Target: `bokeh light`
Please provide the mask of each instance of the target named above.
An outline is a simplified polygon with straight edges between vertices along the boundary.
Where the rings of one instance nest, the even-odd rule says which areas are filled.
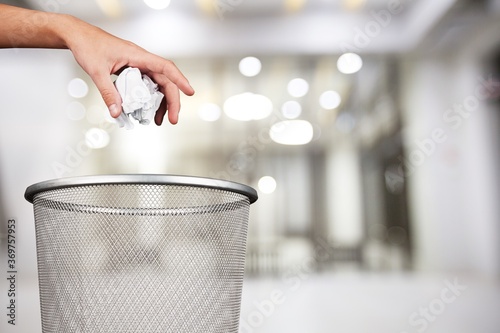
[[[301,114],[302,112],[302,108],[299,102],[295,101],[288,101],[283,104],[283,105],[281,110],[284,117],[288,119],[294,119],[298,118]]]
[[[256,94],[249,92],[235,95],[228,98],[225,102],[223,108],[226,115],[234,120],[245,121],[264,119],[270,115],[273,109],[273,105],[270,99],[263,95]]]
[[[274,192],[276,189],[277,185],[276,181],[273,177],[269,176],[265,176],[261,178],[260,178],[258,182],[258,187],[261,192],[266,194],[270,194]]]
[[[342,55],[338,58],[337,65],[338,69],[341,73],[348,74],[353,74],[357,72],[362,68],[363,64],[362,58],[358,55],[354,53],[346,53]]]
[[[320,104],[322,108],[329,110],[335,109],[336,108],[340,105],[341,101],[341,96],[335,91],[326,91],[321,94],[319,101],[319,105]]]
[[[287,90],[290,95],[294,97],[302,97],[306,95],[308,93],[309,89],[309,85],[307,81],[301,78],[296,78],[294,79],[293,79],[288,83]]]
[[[220,118],[221,114],[221,109],[217,104],[213,103],[203,103],[198,110],[199,117],[203,120],[208,122],[212,122],[217,120]]]
[[[240,61],[239,66],[239,70],[241,74],[247,77],[253,77],[259,74],[261,70],[262,66],[261,62],[258,58],[254,57],[245,57]]]
[[[110,137],[108,133],[104,130],[100,128],[93,127],[86,131],[85,136],[85,142],[88,147],[94,149],[100,149],[105,147],[109,144],[110,140]]]
[[[73,78],[68,84],[67,89],[70,96],[76,98],[81,98],[85,97],[88,93],[89,88],[87,84],[83,79],[79,78]]]
[[[314,132],[312,124],[307,121],[303,120],[287,120],[276,123],[272,126],[269,133],[272,140],[277,143],[285,145],[304,145],[310,142],[313,138]]]
[[[156,10],[161,10],[165,9],[169,6],[171,1],[169,0],[144,0],[144,3],[149,7]]]

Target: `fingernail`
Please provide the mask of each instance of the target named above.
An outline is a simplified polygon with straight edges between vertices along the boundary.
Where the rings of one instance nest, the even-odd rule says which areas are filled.
[[[117,111],[117,105],[115,104],[111,104],[113,105],[109,106],[109,111],[112,116],[116,118],[118,116]]]

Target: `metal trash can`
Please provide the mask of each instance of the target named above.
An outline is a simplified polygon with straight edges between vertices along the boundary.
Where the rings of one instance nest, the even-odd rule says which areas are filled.
[[[38,183],[27,188],[25,198],[34,205],[41,312],[43,333],[89,333],[204,332],[238,332],[245,257],[249,205],[257,200],[257,193],[253,188],[233,182],[206,178],[165,175],[105,175],[67,178]]]

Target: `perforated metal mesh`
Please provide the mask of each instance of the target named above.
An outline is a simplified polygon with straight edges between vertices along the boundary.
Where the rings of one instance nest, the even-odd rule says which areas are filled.
[[[225,332],[238,332],[238,327],[244,267],[249,200],[246,196],[225,190],[188,186],[141,184],[108,184],[104,185],[79,186],[46,191],[36,194],[33,201],[35,217],[42,323],[44,333],[151,332]]]

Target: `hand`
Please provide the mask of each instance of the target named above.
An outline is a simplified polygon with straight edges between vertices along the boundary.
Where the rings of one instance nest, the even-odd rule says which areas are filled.
[[[159,90],[166,96],[155,116],[155,124],[161,125],[167,110],[169,122],[175,125],[178,121],[180,106],[180,91],[189,96],[193,95],[194,91],[185,77],[173,62],[151,53],[131,42],[116,37],[96,27],[70,16],[71,23],[70,30],[65,38],[67,46],[72,52],[76,60],[83,70],[88,73],[98,89],[112,117],[117,118],[122,111],[121,104],[121,98],[112,81],[110,75],[117,74],[126,67],[135,67],[158,83]]]
[[[187,80],[173,62],[153,54],[128,41],[116,37],[96,27],[74,17],[68,15],[36,11],[0,4],[0,47],[59,48],[69,48],[79,64],[90,76],[96,85],[111,115],[116,118],[121,114],[121,97],[111,81],[111,74],[118,74],[124,67],[135,67],[155,81],[158,85],[165,98],[155,116],[155,123],[160,126],[167,111],[169,121],[173,124],[177,123],[180,106],[180,90],[187,95],[193,95],[194,91]]]

